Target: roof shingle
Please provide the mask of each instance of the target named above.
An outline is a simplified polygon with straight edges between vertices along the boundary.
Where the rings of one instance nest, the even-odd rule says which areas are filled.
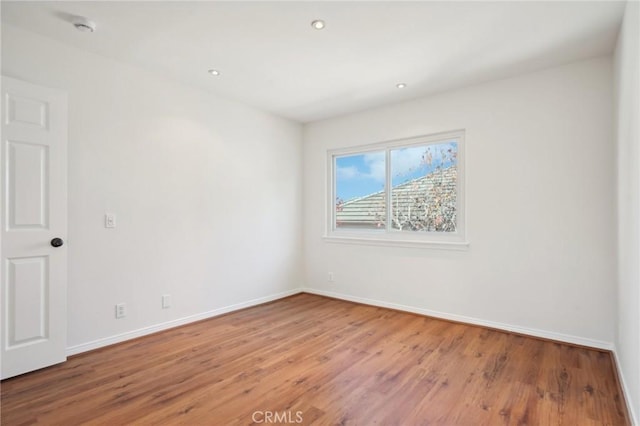
[[[410,230],[439,231],[448,232],[455,231],[456,223],[456,199],[457,169],[455,165],[444,169],[439,168],[429,174],[393,187],[391,191],[392,202],[393,229]],[[336,228],[384,228],[386,220],[385,197],[384,190],[336,205]]]

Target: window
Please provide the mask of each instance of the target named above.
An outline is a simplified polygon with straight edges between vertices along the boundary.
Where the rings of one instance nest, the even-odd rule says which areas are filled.
[[[465,247],[464,186],[464,131],[446,133],[329,152],[330,178],[329,228],[328,239],[343,242],[370,242],[386,244],[422,244],[455,247]]]

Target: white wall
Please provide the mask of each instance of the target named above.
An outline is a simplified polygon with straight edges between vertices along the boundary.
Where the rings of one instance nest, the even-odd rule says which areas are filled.
[[[636,424],[640,424],[640,344],[640,157],[640,134],[639,127],[640,107],[640,66],[639,20],[640,11],[639,2],[628,2],[623,23],[615,53],[615,88],[617,117],[616,128],[618,159],[618,306],[616,345],[616,352],[628,400],[635,415]]]
[[[601,58],[307,125],[305,129],[304,159],[301,163],[301,126],[228,100],[221,99],[136,68],[63,45],[4,24],[2,30],[2,74],[70,92],[69,157],[69,346],[79,348],[138,330],[201,315],[260,298],[294,291],[302,281],[301,235],[305,232],[304,282],[313,291],[398,305],[421,311],[604,347],[615,340],[629,399],[639,413],[640,389],[640,290],[640,194],[638,116],[638,3],[630,2],[615,58],[618,160],[618,261],[616,266],[615,170],[611,105],[613,73],[610,58]],[[469,250],[462,252],[334,244],[323,242],[326,206],[326,150],[461,128],[467,131],[467,197]],[[116,230],[103,229],[103,216],[106,211],[119,215]],[[114,319],[114,303],[127,302],[128,318]],[[173,294],[173,308],[160,310],[160,295]],[[304,164],[304,229],[300,220]],[[616,267],[620,278],[616,301]],[[326,282],[330,270],[336,283]]]
[[[69,283],[68,292],[69,324],[68,343],[71,347],[237,304],[286,292],[299,287],[301,280],[301,125],[225,100],[133,67],[63,45],[49,39],[2,24],[2,74],[43,85],[69,91]],[[117,213],[117,229],[109,230],[103,227],[105,211]],[[128,303],[128,317],[118,320],[114,319],[114,304],[121,302]],[[161,310],[161,294],[173,295],[173,308]]]
[[[614,150],[612,120],[612,64],[609,56],[531,74],[306,125],[304,151],[304,185],[306,285],[314,291],[395,304],[452,318],[463,319],[609,348],[614,337],[616,259]],[[466,128],[468,239],[471,247],[465,252],[334,244],[323,241],[326,206],[326,150],[451,130]],[[327,283],[328,270],[334,273],[335,283]]]

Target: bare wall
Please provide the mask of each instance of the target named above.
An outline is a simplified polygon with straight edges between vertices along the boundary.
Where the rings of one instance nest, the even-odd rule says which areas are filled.
[[[640,350],[640,162],[640,133],[639,128],[640,106],[640,45],[639,41],[640,7],[638,2],[628,2],[615,53],[616,134],[618,155],[618,293],[618,307],[616,343],[616,353],[627,398],[634,413],[636,425],[640,420]]]
[[[375,301],[425,312],[603,347],[611,347],[614,336],[616,265],[614,144],[612,122],[612,60],[608,56],[530,74],[306,125],[304,131],[304,220],[306,285],[313,291]],[[322,238],[325,231],[327,150],[457,129],[466,129],[467,187],[467,232],[470,248],[463,252],[329,243]],[[334,283],[327,282],[328,271],[333,272]]]
[[[76,49],[5,24],[2,28],[2,74],[39,84],[62,89],[69,93],[69,224],[68,345],[72,347],[193,316],[256,299],[293,291],[301,284],[301,126],[241,104],[216,97],[122,63]],[[105,211],[117,214],[117,228],[110,230],[103,227]],[[117,321],[114,316],[114,304],[127,302],[128,316]],[[161,309],[161,294],[172,294],[173,307]]]

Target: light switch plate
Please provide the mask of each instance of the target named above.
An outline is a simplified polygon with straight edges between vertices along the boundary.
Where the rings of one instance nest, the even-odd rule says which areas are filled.
[[[105,213],[105,228],[115,228],[116,226],[116,215],[113,213]]]

